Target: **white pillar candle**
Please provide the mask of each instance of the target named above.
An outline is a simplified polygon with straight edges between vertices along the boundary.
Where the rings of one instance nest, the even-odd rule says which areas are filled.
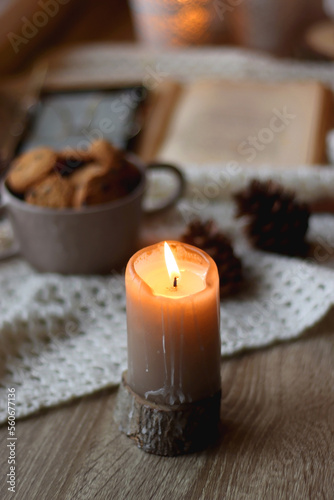
[[[206,253],[190,245],[177,242],[168,242],[173,258],[169,275],[165,258],[165,246],[163,242],[140,250],[130,260],[127,266],[126,274],[128,348],[128,368],[127,381],[130,387],[139,395],[151,401],[169,405],[193,402],[212,396],[220,390],[220,354],[219,279],[216,264]]]

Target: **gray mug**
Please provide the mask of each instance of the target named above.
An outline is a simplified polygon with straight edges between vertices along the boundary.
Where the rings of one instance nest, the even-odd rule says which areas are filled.
[[[179,169],[171,165],[159,164],[144,165],[138,158],[133,155],[127,154],[126,159],[132,163],[141,172],[141,179],[139,185],[128,195],[117,200],[104,204],[84,207],[80,209],[53,209],[29,204],[13,195],[4,183],[2,187],[2,196],[3,204],[1,208],[9,216],[19,248],[19,253],[33,266],[38,270],[44,272],[53,272],[65,274],[104,274],[122,268],[137,248],[139,232],[143,213],[157,213],[170,207],[181,197],[185,186],[185,180]],[[171,171],[177,178],[177,189],[169,199],[149,211],[143,208],[143,199],[147,183],[146,171],[150,169],[163,169]]]

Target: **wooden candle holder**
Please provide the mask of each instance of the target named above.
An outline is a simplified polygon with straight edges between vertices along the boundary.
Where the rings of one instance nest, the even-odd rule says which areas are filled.
[[[170,406],[157,404],[146,400],[136,394],[127,383],[127,372],[124,372],[118,394],[114,416],[115,420],[119,425],[120,430],[136,442],[139,448],[149,453],[165,456],[176,456],[201,450],[213,443],[218,436],[220,410],[221,390],[211,397],[191,403]]]

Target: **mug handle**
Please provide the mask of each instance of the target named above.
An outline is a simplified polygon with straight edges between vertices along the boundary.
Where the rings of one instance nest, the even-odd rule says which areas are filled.
[[[8,249],[3,251],[0,250],[0,261],[13,257],[19,254],[20,253],[18,245],[14,239],[14,242],[12,246]],[[0,186],[0,218],[5,217],[6,217],[6,205],[3,201],[3,183],[1,183]]]
[[[146,168],[148,170],[163,170],[168,171],[176,178],[177,182],[177,186],[175,190],[167,200],[157,204],[153,207],[150,208],[144,207],[144,213],[147,215],[153,215],[158,214],[170,208],[181,198],[185,191],[186,185],[186,179],[184,175],[180,169],[174,165],[170,164],[160,163],[153,162],[148,164]]]

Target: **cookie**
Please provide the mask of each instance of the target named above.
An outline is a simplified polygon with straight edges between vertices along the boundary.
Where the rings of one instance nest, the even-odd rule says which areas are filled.
[[[75,188],[81,185],[86,184],[92,179],[96,177],[99,177],[107,172],[105,170],[101,165],[97,163],[86,163],[83,167],[76,170],[69,178],[71,183]]]
[[[7,185],[16,193],[21,194],[23,193],[32,186],[47,176],[52,170],[56,161],[56,153],[47,147],[40,147],[22,154],[14,160],[10,169],[9,174],[7,177]]]
[[[119,170],[119,180],[121,184],[126,190],[129,193],[133,191],[137,187],[141,180],[142,176],[138,169],[131,163],[125,159],[121,159],[121,167]]]
[[[92,178],[85,186],[83,186],[77,191],[76,196],[77,207],[94,205],[107,203],[115,200],[127,195],[128,193],[127,189],[122,185],[117,174],[113,171],[110,171],[101,176]]]
[[[85,164],[92,161],[92,157],[88,150],[78,149],[73,148],[69,146],[63,150],[58,152],[57,155],[55,169],[57,173],[64,177],[70,175],[80,168]]]
[[[25,195],[25,200],[27,203],[52,208],[65,208],[71,206],[74,189],[68,179],[65,179],[54,173],[53,173],[29,189]]]
[[[73,207],[79,207],[83,205],[86,193],[87,186],[94,178],[98,178],[106,174],[105,168],[100,165],[96,163],[89,163],[84,166],[80,168],[72,174],[69,178],[69,180],[72,185],[74,189],[73,201],[72,203]]]
[[[91,144],[88,154],[92,157],[94,162],[98,163],[107,170],[112,169],[119,168],[120,164],[120,159],[121,155],[120,151],[104,139],[98,139]]]

